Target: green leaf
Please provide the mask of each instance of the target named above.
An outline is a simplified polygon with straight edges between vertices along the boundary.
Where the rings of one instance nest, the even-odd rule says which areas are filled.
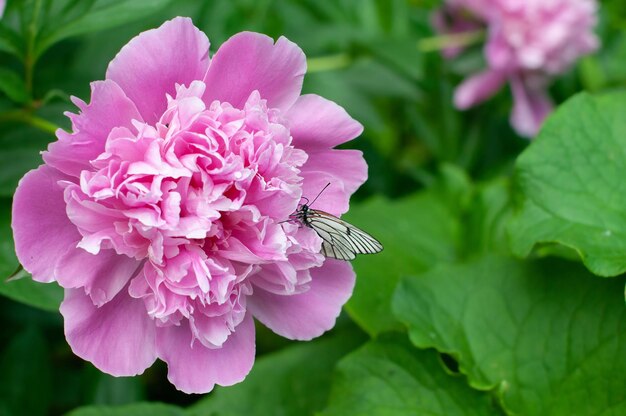
[[[61,302],[63,297],[63,289],[59,287],[56,283],[39,283],[32,280],[30,276],[8,281],[6,279],[15,272],[19,264],[15,254],[10,223],[10,216],[11,208],[10,201],[4,200],[0,200],[0,294],[17,301],[42,309],[52,311],[58,311]]]
[[[384,246],[383,252],[375,255],[359,256],[353,263],[357,276],[357,281],[353,296],[346,307],[352,318],[365,330],[372,335],[401,327],[391,312],[391,297],[400,276],[424,271],[441,261],[454,261],[456,254],[456,243],[460,227],[457,220],[441,197],[433,192],[424,192],[403,199],[392,201],[382,198],[376,198],[359,205],[354,204],[345,219],[376,237]]]
[[[0,137],[0,197],[11,197],[14,193],[20,179],[27,172],[42,164],[41,151],[46,149],[49,142],[55,139],[54,135],[46,133],[26,124],[21,124],[26,120],[20,118],[24,115],[20,113],[14,121],[1,122],[0,126],[1,130]],[[0,115],[0,118],[6,118],[16,114],[12,111]],[[58,109],[58,114],[62,116],[62,110]]]
[[[28,102],[30,98],[22,78],[15,72],[7,68],[0,68],[0,91],[7,95],[14,102],[22,104]]]
[[[100,405],[124,405],[140,401],[145,398],[141,378],[137,377],[116,377],[103,373],[99,372],[96,383],[92,403]]]
[[[345,82],[352,86],[357,90],[376,97],[387,97],[400,98],[408,100],[416,100],[420,98],[421,94],[415,83],[402,76],[388,67],[375,60],[369,59],[360,59],[344,71],[344,76]],[[376,79],[376,83],[371,81]]]
[[[152,402],[153,403],[139,403],[115,407],[103,406],[87,406],[76,409],[66,414],[66,416],[126,416],[130,415],[135,416],[182,416],[186,414],[183,409],[172,405]]]
[[[418,50],[415,42],[409,38],[403,39],[383,39],[363,45],[368,47],[375,56],[386,63],[388,63],[401,73],[415,80],[421,79],[423,75],[423,68],[422,55]]]
[[[517,160],[516,180],[523,196],[522,208],[511,225],[510,230],[514,253],[526,256],[537,242],[557,242],[578,251],[584,263],[593,273],[603,276],[613,276],[626,272],[626,184],[624,177],[626,165],[626,91],[598,96],[593,96],[583,93],[570,100],[548,119],[538,138]]]
[[[170,4],[173,0],[140,0],[126,1],[122,0],[110,1],[104,1],[100,0],[95,2],[93,8],[79,17],[67,23],[57,26],[52,26],[52,30],[42,34],[37,44],[35,55],[39,56],[54,44],[69,37],[109,29],[141,19],[162,9],[166,6]]]
[[[17,56],[18,57],[22,57],[23,39],[13,30],[7,27],[0,21],[0,51]]]
[[[16,301],[38,308],[54,312],[59,310],[60,303],[63,299],[63,289],[55,283],[41,283],[33,281],[30,277],[26,277],[13,281],[0,281],[0,294]]]
[[[0,196],[9,197],[15,192],[18,183],[21,177],[30,170],[35,168],[42,163],[41,159],[40,150],[29,148],[24,148],[10,149],[2,148],[0,151]]]
[[[241,384],[225,388],[216,388],[216,391],[190,408],[188,413],[199,416],[254,415],[292,415],[296,416],[312,414],[322,408],[326,402],[330,390],[331,374],[336,362],[348,352],[352,350],[362,342],[362,335],[353,331],[346,331],[333,336],[327,337],[307,343],[297,344],[258,359],[251,372]]]
[[[46,339],[36,327],[28,327],[13,338],[3,352],[0,364],[0,408],[0,414],[7,415],[27,415],[31,416],[46,415],[51,397],[52,379],[50,360],[48,356],[49,350]]]
[[[498,414],[497,409],[493,408],[488,394],[472,390],[465,382],[463,377],[449,375],[444,370],[437,353],[432,350],[422,351],[412,348],[405,338],[398,335],[392,335],[370,342],[360,349],[344,358],[338,365],[338,375],[335,379],[328,408],[320,415],[327,416],[344,415],[357,416],[450,415],[489,415]]]
[[[441,266],[422,275],[403,279],[399,285],[394,298],[394,312],[408,327],[411,341],[420,348],[433,348],[450,354],[458,360],[460,371],[466,374],[471,386],[478,389],[496,389],[505,409],[519,415],[626,414],[626,312],[623,295],[624,278],[609,280],[595,279],[577,263],[554,259],[521,262],[502,257],[487,257],[466,264]]]
[[[506,228],[512,213],[512,208],[510,198],[510,184],[506,178],[498,178],[490,182],[476,185],[473,194],[468,202],[468,206],[462,216],[464,229],[463,244],[464,253],[469,257],[479,254],[493,253],[510,254],[510,248],[506,232]]]

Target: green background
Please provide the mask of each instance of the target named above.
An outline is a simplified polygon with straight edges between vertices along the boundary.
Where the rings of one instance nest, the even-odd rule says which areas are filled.
[[[70,415],[74,416],[151,415],[626,415],[626,312],[624,301],[626,254],[626,7],[624,0],[602,1],[597,32],[603,46],[554,82],[549,91],[559,107],[533,141],[518,137],[507,123],[512,104],[508,87],[477,108],[462,113],[451,107],[453,90],[464,77],[484,67],[479,43],[458,58],[447,62],[433,46],[441,42],[430,26],[430,13],[441,4],[434,0],[126,0],[10,0],[0,24],[0,403],[0,415]],[[366,127],[362,136],[344,147],[362,149],[369,166],[369,180],[354,197],[345,218],[376,236],[386,248],[381,254],[356,258],[357,286],[334,330],[308,343],[284,340],[257,324],[257,360],[251,373],[243,383],[204,395],[183,395],[167,382],[165,365],[160,361],[138,378],[113,378],[73,355],[66,343],[58,307],[64,293],[56,284],[35,284],[23,271],[7,280],[18,269],[10,229],[11,198],[20,176],[41,163],[40,153],[53,139],[56,126],[70,128],[63,111],[76,111],[68,98],[73,95],[89,101],[89,82],[103,78],[108,63],[132,37],[177,15],[188,16],[210,37],[212,53],[233,34],[247,29],[277,37],[283,35],[300,45],[309,59],[304,91],[335,100]]]

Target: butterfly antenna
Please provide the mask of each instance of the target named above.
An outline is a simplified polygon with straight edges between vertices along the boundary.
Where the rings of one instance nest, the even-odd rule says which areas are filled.
[[[310,204],[308,204],[310,208],[313,204],[325,190],[327,188],[332,184],[330,182],[326,184],[326,185],[318,194]]]

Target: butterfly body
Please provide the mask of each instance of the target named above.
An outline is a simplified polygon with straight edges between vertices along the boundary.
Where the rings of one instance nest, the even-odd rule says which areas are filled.
[[[357,254],[373,254],[382,251],[383,247],[381,243],[369,234],[353,225],[333,215],[323,211],[313,209],[307,204],[301,204],[296,211],[290,217],[291,220],[299,221],[303,225],[313,229],[323,240],[321,249],[321,253],[326,257],[342,260],[353,260]]]

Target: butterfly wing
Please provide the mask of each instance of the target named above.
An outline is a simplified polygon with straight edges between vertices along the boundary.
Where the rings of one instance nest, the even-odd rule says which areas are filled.
[[[380,242],[364,231],[351,224],[323,211],[309,209],[306,216],[306,225],[314,229],[323,240],[322,249],[322,253],[324,256],[341,260],[353,260],[357,254],[372,254],[380,252],[383,248]]]

